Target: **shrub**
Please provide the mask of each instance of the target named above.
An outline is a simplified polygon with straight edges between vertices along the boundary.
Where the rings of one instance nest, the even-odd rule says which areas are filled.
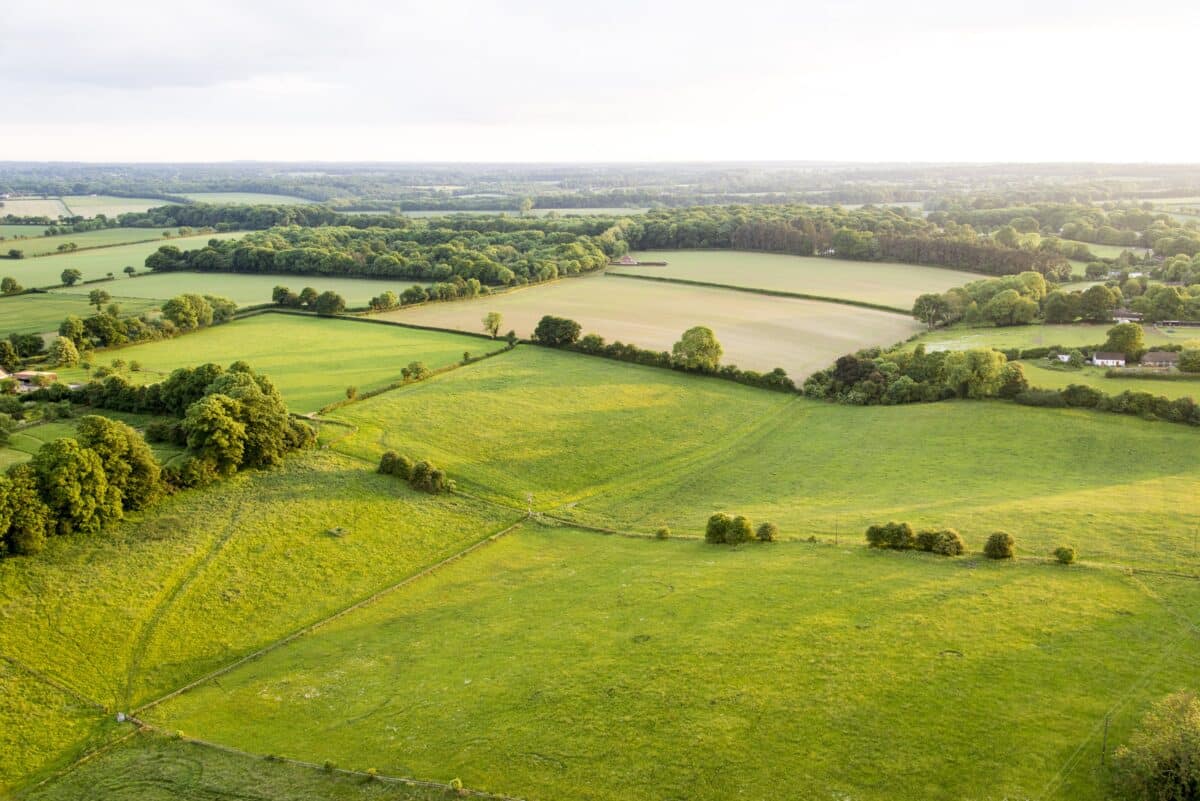
[[[358,390],[356,386],[351,385],[346,388],[345,393],[345,397],[349,400],[353,400],[357,398],[358,394]]]
[[[870,547],[895,549],[900,550],[913,548],[917,542],[912,527],[907,523],[897,523],[893,521],[885,525],[873,525],[867,529],[866,536]]]
[[[726,540],[726,532],[729,526],[732,522],[732,517],[724,512],[711,515],[707,523],[705,534],[705,541],[714,544],[723,544]]]
[[[661,540],[665,540],[670,538],[671,532],[668,526],[662,526],[657,529],[655,533],[655,538]]]
[[[412,466],[409,478],[410,484],[413,488],[433,494],[436,494],[453,489],[453,482],[448,479],[444,471],[437,468],[427,461],[422,460]]]
[[[763,522],[757,529],[756,533],[757,539],[761,542],[771,542],[775,541],[778,535],[778,527],[773,522]]]
[[[406,381],[416,381],[428,377],[429,371],[427,367],[421,361],[414,361],[402,369],[402,378]]]
[[[1074,563],[1076,559],[1076,552],[1074,548],[1069,546],[1061,546],[1055,549],[1054,554],[1055,558],[1060,564],[1069,565]]]
[[[534,339],[541,344],[553,347],[562,347],[576,342],[581,334],[581,326],[576,322],[569,319],[546,315],[539,322],[534,332]]]
[[[323,766],[324,772],[329,773],[333,773],[336,769],[336,763],[326,760]]]
[[[1014,541],[1011,535],[1003,531],[997,531],[990,535],[984,547],[984,553],[987,558],[994,559],[1008,559],[1013,557],[1014,553]]]
[[[1154,704],[1131,736],[1128,744],[1118,747],[1113,755],[1118,783],[1122,786],[1122,797],[1144,801],[1187,801],[1200,797],[1200,700],[1195,692],[1180,691]]]
[[[393,451],[386,451],[381,457],[378,472],[382,474],[389,475],[394,474],[394,467],[399,455]]]
[[[725,543],[734,545],[749,541],[753,538],[754,534],[752,525],[749,519],[744,516],[739,515],[734,517],[726,529],[725,536]]]
[[[936,554],[948,556],[956,556],[964,554],[966,550],[964,542],[959,533],[954,529],[945,529],[940,532],[940,535],[932,550]]]

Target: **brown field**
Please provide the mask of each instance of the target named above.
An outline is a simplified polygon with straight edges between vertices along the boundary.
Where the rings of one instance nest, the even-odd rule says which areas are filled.
[[[722,289],[653,283],[598,275],[571,279],[471,301],[436,303],[381,315],[403,323],[480,332],[482,315],[493,310],[503,314],[503,330],[514,329],[520,337],[529,337],[541,316],[550,314],[578,320],[585,332],[656,350],[669,350],[685,329],[698,325],[711,326],[725,351],[723,362],[758,371],[782,367],[796,380],[830,364],[836,357],[870,345],[891,345],[920,330],[919,324],[904,316],[839,304],[765,296]]]

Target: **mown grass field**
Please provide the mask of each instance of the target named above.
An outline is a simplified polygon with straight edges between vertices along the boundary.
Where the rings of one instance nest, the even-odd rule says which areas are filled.
[[[749,288],[789,292],[850,300],[908,309],[919,294],[940,293],[979,279],[979,275],[955,270],[891,263],[846,261],[837,259],[723,250],[717,251],[683,250],[679,251],[651,251],[631,254],[640,260],[668,262],[666,266],[608,267],[608,273],[670,278]]]
[[[0,264],[0,276],[12,276],[25,288],[52,287],[61,284],[61,272],[69,267],[80,270],[85,281],[105,278],[107,274],[122,275],[126,265],[143,271],[146,258],[164,245],[172,245],[183,250],[203,248],[211,238],[226,239],[239,237],[237,232],[216,234],[203,234],[187,237],[175,237],[147,242],[94,249],[70,253],[45,255],[41,257],[18,260],[3,260]]]
[[[22,225],[0,224],[0,237],[4,238],[2,241],[12,240],[18,238],[41,237],[46,229],[46,226],[34,225]],[[2,250],[7,253],[8,247],[15,246],[10,244]],[[4,211],[1,207],[0,211]]]
[[[90,285],[80,288],[77,294],[55,292],[45,293],[34,293],[12,296],[0,296],[0,336],[6,336],[10,333],[41,333],[57,331],[60,323],[70,314],[83,318],[96,313],[95,307],[90,305],[87,296],[91,290],[101,288],[113,295],[109,303],[117,303],[121,308],[121,315],[135,315],[161,307],[162,301],[148,298],[117,296],[114,285],[106,283],[102,285]]]
[[[1131,251],[1139,258],[1147,252],[1147,248],[1118,246],[1084,242],[1084,243],[1095,256],[1102,258],[1117,258],[1125,251]]]
[[[793,544],[719,549],[696,542],[629,540],[570,530],[525,528],[411,586],[148,712],[152,722],[247,749],[404,775],[461,778],[470,787],[535,799],[728,798],[982,799],[1107,797],[1098,755],[1104,716],[1111,713],[1113,742],[1127,733],[1133,709],[1193,679],[1200,643],[1192,627],[1200,615],[1200,593],[1192,583],[1049,565],[1001,564]]]
[[[182,196],[199,203],[246,205],[266,204],[273,205],[283,205],[317,203],[299,197],[265,193],[237,192],[201,192],[197,193],[181,193]]]
[[[128,710],[392,584],[512,523],[518,515],[451,497],[434,498],[412,491],[402,482],[374,473],[372,466],[335,454],[315,452],[292,457],[283,469],[244,473],[206,490],[183,493],[95,538],[53,538],[38,558],[0,560],[0,656],[14,658],[108,712],[59,703],[21,728],[26,747],[6,750],[0,766],[0,789],[23,783],[76,752],[82,745],[108,736],[113,711]],[[17,719],[39,696],[23,692],[0,695],[0,719]],[[328,533],[334,526],[345,529],[340,537]]]
[[[311,276],[267,275],[228,273],[201,273],[171,272],[139,275],[131,279],[120,272],[113,284],[104,286],[110,293],[145,298],[171,298],[182,293],[212,294],[227,297],[242,306],[270,303],[273,288],[281,284],[297,292],[307,285],[320,291],[332,290],[342,295],[350,307],[366,306],[371,298],[390,290],[398,295],[405,289],[415,284],[429,286],[428,282],[405,280],[380,280]],[[86,295],[94,286],[69,287],[57,291]]]
[[[711,327],[724,349],[723,362],[766,372],[780,366],[798,381],[842,355],[871,345],[891,345],[920,330],[920,325],[909,316],[838,304],[758,295],[714,288],[673,285],[597,275],[570,279],[470,301],[432,304],[388,313],[383,317],[409,323],[471,331],[481,331],[480,319],[491,310],[503,314],[502,330],[513,329],[522,337],[530,337],[540,318],[548,314],[572,318],[581,324],[584,332],[654,350],[669,350],[686,329],[699,325]]]
[[[1189,397],[1200,399],[1200,374],[1188,379],[1170,380],[1124,376],[1110,378],[1106,376],[1107,368],[1088,366],[1077,369],[1071,369],[1052,366],[1044,360],[1027,360],[1022,362],[1028,380],[1032,386],[1051,389],[1062,389],[1071,384],[1082,384],[1094,387],[1110,394],[1118,394],[1125,391],[1147,392],[1172,398]]]
[[[74,243],[80,250],[151,241],[161,244],[168,242],[162,236],[162,229],[136,228],[109,228],[100,230],[50,236],[38,236],[10,243],[7,247],[21,249],[27,258],[57,253],[57,248],[64,243]],[[172,234],[177,232],[173,229],[169,229]],[[3,248],[2,251],[6,252],[8,248]]]
[[[143,370],[129,375],[130,380],[145,383],[157,381],[177,367],[213,362],[226,366],[241,359],[272,379],[293,412],[307,413],[344,398],[347,386],[356,386],[362,393],[401,379],[401,369],[416,360],[433,370],[460,361],[465,351],[478,356],[499,349],[500,344],[478,338],[390,326],[296,315],[267,313],[163,341],[145,343],[96,353],[95,366],[108,364],[114,359],[140,362]],[[61,379],[68,381],[85,381],[89,374],[81,368],[59,370]]]
[[[999,349],[1047,347],[1051,346],[1082,347],[1101,345],[1106,341],[1106,333],[1114,324],[1034,325],[1005,327],[982,327],[954,326],[924,332],[913,344],[924,344],[930,350],[960,350],[985,347],[993,347]],[[1148,346],[1172,344],[1181,344],[1200,335],[1196,329],[1177,329],[1167,330],[1152,326],[1144,326],[1144,338]]]
[[[12,215],[19,217],[47,217],[53,220],[61,216],[69,216],[69,212],[60,199],[55,197],[17,197],[1,201],[4,205],[0,207],[0,216]]]
[[[132,198],[104,195],[77,195],[73,196],[63,196],[62,201],[67,207],[72,216],[94,217],[103,214],[111,219],[125,213],[144,212],[151,208],[174,204],[170,201],[154,198]]]

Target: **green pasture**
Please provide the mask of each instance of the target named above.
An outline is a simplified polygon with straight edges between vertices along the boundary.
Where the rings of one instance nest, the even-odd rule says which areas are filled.
[[[171,201],[154,198],[132,198],[104,195],[77,195],[73,196],[64,196],[62,200],[72,216],[81,216],[90,218],[102,214],[111,219],[125,213],[144,212],[151,208],[172,205]]]
[[[679,279],[722,285],[820,296],[909,309],[918,295],[926,293],[941,293],[979,279],[977,274],[941,268],[878,262],[861,262],[836,259],[726,250],[682,250],[678,251],[650,251],[631,254],[642,261],[667,261],[667,266],[608,267],[608,273]]]
[[[151,722],[250,751],[424,778],[460,777],[471,788],[530,799],[767,798],[941,799],[1109,798],[1099,755],[1104,717],[1110,716],[1110,749],[1149,701],[1194,680],[1200,588],[1176,579],[1131,577],[1118,571],[892,553],[794,543],[731,548],[694,542],[621,539],[566,529],[527,527],[404,589],[147,712]]]
[[[1116,258],[1120,256],[1122,252],[1129,251],[1139,258],[1149,251],[1145,248],[1130,246],[1120,246],[1083,242],[1082,244],[1086,245],[1093,255],[1102,258]]]
[[[42,237],[47,226],[35,225],[0,224],[0,242],[6,243],[5,247],[0,248],[0,253],[6,253],[9,247],[21,247],[11,240]],[[0,212],[5,211],[1,207]]]
[[[290,801],[451,801],[460,797],[451,791],[381,782],[365,782],[362,777],[326,773],[320,770],[234,754],[149,732],[140,734],[72,770],[60,780],[21,795],[22,801],[77,801],[83,797],[108,801],[164,801],[224,799]]]
[[[118,245],[151,241],[161,244],[168,242],[163,236],[163,229],[141,228],[108,228],[99,230],[50,236],[38,236],[10,243],[8,247],[22,250],[26,258],[55,254],[60,245],[73,242],[79,250],[107,247]],[[177,233],[175,229],[167,229],[173,236]],[[0,252],[7,252],[7,248],[0,248]],[[1,270],[8,265],[0,265]]]
[[[344,398],[346,387],[355,386],[361,393],[401,380],[403,368],[413,361],[421,361],[431,370],[461,361],[464,351],[478,356],[499,349],[501,344],[478,338],[392,326],[298,315],[267,313],[166,340],[95,352],[94,366],[108,365],[113,359],[141,362],[142,371],[127,375],[133,382],[156,382],[177,367],[213,362],[226,366],[241,359],[272,379],[293,411],[307,413]],[[65,381],[86,381],[89,374],[80,367],[58,371]]]
[[[17,197],[0,200],[0,216],[12,215],[18,217],[47,217],[54,220],[61,216],[71,216],[60,198],[54,197]]]
[[[796,381],[833,362],[837,357],[869,346],[890,345],[902,341],[923,328],[911,316],[839,304],[702,287],[635,280],[591,274],[468,301],[429,304],[388,313],[383,317],[407,323],[469,331],[481,331],[480,320],[487,312],[500,312],[504,319],[502,330],[514,329],[520,337],[530,337],[541,317],[548,314],[570,318],[580,323],[584,333],[596,333],[610,342],[619,341],[658,351],[669,351],[685,330],[700,325],[712,328],[724,350],[722,362],[764,372],[781,366]]]
[[[676,469],[762,428],[789,408],[789,397],[713,379],[700,379],[675,372],[529,346],[521,346],[496,358],[337,410],[329,417],[353,425],[357,432],[347,437],[338,429],[330,430],[337,450],[373,462],[387,449],[432,459],[472,492],[523,506],[528,492],[537,508],[557,506],[603,490],[624,493],[668,469]]]
[[[1200,374],[1185,378],[1170,380],[1137,377],[1132,375],[1110,378],[1106,376],[1107,368],[1090,366],[1074,369],[1049,363],[1045,360],[1024,360],[1022,364],[1029,383],[1034,387],[1050,389],[1062,389],[1072,384],[1081,384],[1094,387],[1108,394],[1118,394],[1125,391],[1146,392],[1171,398],[1190,397],[1200,400]]]
[[[1112,327],[1112,323],[1098,324],[1041,324],[1005,327],[955,325],[924,332],[912,344],[924,344],[928,350],[959,350],[990,347],[1003,350],[1012,348],[1027,349],[1042,347],[1062,346],[1071,348],[1101,345],[1107,340],[1106,332]],[[1167,330],[1152,326],[1144,326],[1144,336],[1147,346],[1181,344],[1200,335],[1198,329],[1177,329]]]
[[[508,526],[519,516],[452,497],[432,497],[412,491],[403,482],[375,473],[372,466],[335,454],[315,452],[291,457],[282,469],[244,473],[204,490],[180,493],[98,537],[50,538],[46,551],[35,558],[0,559],[0,655],[16,657],[45,677],[38,686],[53,682],[112,711],[131,709],[396,582]],[[24,747],[6,750],[0,773],[0,790],[23,782],[84,741],[99,735],[112,714],[78,723],[75,706],[54,705],[23,726]],[[38,699],[32,693],[0,694],[0,720],[14,719]]]
[[[165,273],[143,273],[131,278],[119,272],[113,284],[105,287],[110,293],[147,298],[170,298],[183,293],[209,294],[228,297],[240,306],[270,303],[274,286],[284,285],[296,292],[309,285],[321,292],[328,290],[341,294],[350,307],[365,307],[370,299],[386,291],[392,291],[398,295],[405,289],[415,284],[430,286],[428,282],[399,279],[395,280],[382,280],[316,276],[268,275],[233,273],[206,273],[169,272]],[[85,285],[61,289],[60,292],[86,295],[93,287]]]
[[[41,333],[57,331],[60,323],[70,314],[83,318],[96,313],[95,307],[90,305],[87,296],[91,290],[102,289],[114,297],[107,303],[117,303],[120,307],[121,314],[135,316],[143,312],[159,308],[164,301],[137,297],[117,296],[117,287],[110,283],[81,287],[78,293],[49,292],[0,297],[0,336],[6,336],[10,333]]]
[[[249,205],[267,204],[272,205],[317,204],[317,201],[312,201],[299,197],[266,193],[242,192],[195,192],[191,193],[179,193],[193,202],[214,204]]]
[[[164,245],[171,245],[183,250],[203,248],[211,238],[224,239],[236,238],[240,233],[201,234],[185,237],[162,238],[160,229],[149,229],[160,234],[154,241],[92,249],[62,254],[49,254],[41,257],[16,260],[0,259],[0,276],[12,276],[25,288],[49,287],[61,284],[61,274],[65,269],[72,268],[80,270],[85,281],[105,278],[107,274],[122,275],[125,266],[132,266],[139,271],[144,270],[145,259]],[[0,247],[0,252],[6,252],[8,248]]]

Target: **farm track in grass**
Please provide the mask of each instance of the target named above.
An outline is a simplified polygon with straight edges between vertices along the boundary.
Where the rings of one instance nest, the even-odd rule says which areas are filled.
[[[460,776],[468,786],[529,798],[778,798],[781,765],[792,765],[800,748],[808,769],[788,772],[788,791],[798,797],[844,795],[860,799],[1036,798],[1052,777],[1060,798],[1106,798],[1106,775],[1097,760],[1074,757],[1094,743],[1095,725],[1112,714],[1112,743],[1122,741],[1144,704],[1186,681],[1200,652],[1193,622],[1200,612],[1200,583],[1057,566],[788,545],[717,548],[697,542],[633,540],[528,525],[515,535],[234,671],[152,710],[151,723],[193,732],[245,750],[421,777]],[[887,740],[895,758],[879,763],[872,745]],[[715,764],[707,754],[738,753]],[[758,748],[737,748],[752,737]]]

